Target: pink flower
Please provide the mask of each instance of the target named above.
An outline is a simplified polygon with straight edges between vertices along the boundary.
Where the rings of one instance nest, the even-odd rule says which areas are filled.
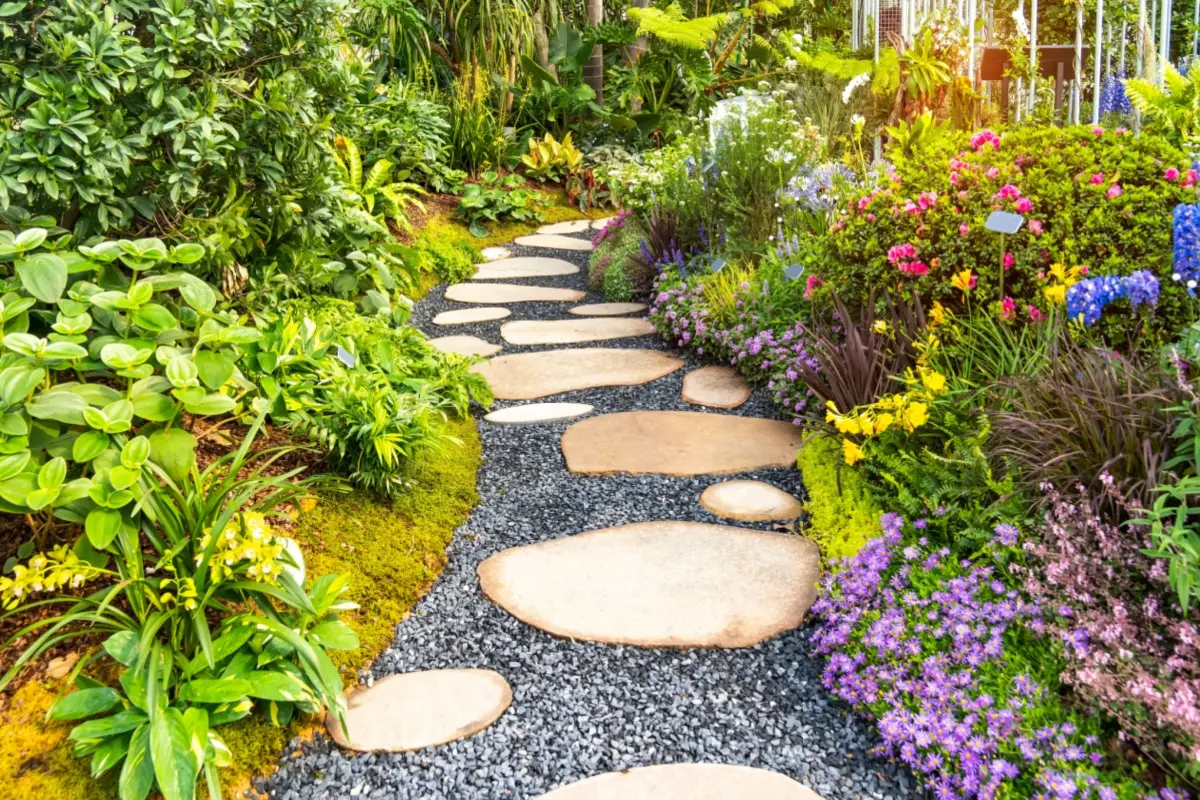
[[[1027,305],[1027,312],[1030,318],[1033,322],[1037,322],[1041,320],[1043,316],[1042,312],[1039,309],[1032,305]]]
[[[1097,136],[1101,136],[1104,132],[1104,128],[1099,126],[1092,127],[1092,133]]]
[[[870,222],[874,222],[876,219],[876,215],[873,213],[868,213],[866,218]]]
[[[1114,133],[1119,136],[1123,136],[1128,132],[1126,128],[1120,127],[1115,129]]]
[[[1104,181],[1104,173],[1096,173],[1091,176],[1089,181],[1091,185],[1101,185]]]
[[[990,144],[994,150],[998,149],[1000,144],[1000,137],[993,131],[989,129],[984,129],[973,135],[970,140],[970,146],[977,152],[983,150],[986,146]]]
[[[1044,229],[1042,220],[1030,220],[1029,227],[1032,233],[1036,236],[1042,235]]]
[[[906,274],[914,276],[921,276],[929,273],[929,267],[924,262],[918,261],[910,261],[908,262],[900,262],[897,266],[900,271]]]
[[[959,183],[960,179],[959,173],[956,171],[952,171],[950,174],[949,179],[952,184],[956,185]]]
[[[823,280],[815,275],[809,275],[806,282],[806,289],[804,293],[804,298],[810,298],[818,287],[823,286]]]
[[[968,192],[964,190],[960,190],[957,195],[958,199],[961,201],[966,201],[969,196]]]
[[[1000,173],[999,168],[993,166],[985,173],[986,177],[993,180],[999,177]]]
[[[1106,192],[1106,196],[1110,199],[1116,199],[1122,195],[1123,191],[1119,184],[1112,184]]]
[[[1169,181],[1174,181],[1178,180],[1180,173],[1178,169],[1172,167],[1167,169],[1164,173],[1163,178]]]
[[[1184,182],[1184,186],[1188,188],[1192,187],[1200,177],[1198,174],[1196,169],[1190,169],[1186,175]]]
[[[918,203],[922,210],[927,210],[937,203],[937,196],[936,192],[925,192],[918,196]]]
[[[1033,207],[1032,201],[1026,197],[1022,197],[1017,202],[1015,207],[1017,212],[1023,213],[1027,213],[1031,211]]]
[[[1004,269],[1008,269],[1012,267],[1015,263],[1015,258],[1011,252],[1006,252],[1003,257],[1003,263]]]
[[[1001,315],[1003,319],[1007,320],[1012,318],[1015,313],[1015,302],[1011,296],[1005,296],[1001,304]]]
[[[1012,184],[1006,184],[994,195],[994,199],[1015,199],[1021,197],[1021,193],[1019,188]]]
[[[959,232],[960,236],[965,236],[969,234],[970,230],[970,226],[965,222],[959,225]]]

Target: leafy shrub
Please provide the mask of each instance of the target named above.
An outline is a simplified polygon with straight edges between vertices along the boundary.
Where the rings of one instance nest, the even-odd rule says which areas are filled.
[[[808,439],[798,454],[797,467],[801,472],[807,496],[804,507],[808,517],[805,533],[820,545],[823,557],[829,560],[848,558],[857,554],[868,540],[877,535],[880,512],[867,485],[857,470],[842,467],[840,450],[833,438],[816,436]]]
[[[99,631],[107,635],[99,657],[117,664],[117,687],[78,675],[76,691],[63,697],[50,709],[50,719],[81,722],[69,733],[77,756],[90,758],[94,777],[120,767],[120,797],[141,800],[155,788],[168,800],[194,797],[195,781],[203,774],[212,797],[220,797],[219,767],[230,765],[230,754],[215,728],[248,716],[256,708],[276,725],[286,724],[295,712],[315,714],[327,708],[340,720],[345,711],[341,679],[325,650],[357,648],[357,636],[337,618],[339,612],[354,607],[339,598],[349,584],[344,577],[329,574],[315,579],[306,591],[304,562],[297,544],[272,529],[267,514],[306,490],[306,482],[288,482],[299,470],[268,478],[262,471],[278,454],[247,455],[262,417],[237,450],[177,482],[147,459],[151,443],[142,435],[128,440],[121,449],[119,469],[129,472],[143,512],[134,524],[121,524],[117,535],[100,537],[92,524],[73,552],[62,547],[47,555],[37,555],[16,569],[14,578],[0,578],[0,596],[8,610],[43,591],[55,595],[38,601],[50,608],[67,606],[66,612],[41,617],[11,639],[34,637],[0,683],[7,684],[19,670],[55,644]],[[100,582],[101,586],[82,598],[58,592]]]
[[[565,176],[575,172],[580,168],[584,156],[574,145],[570,133],[566,134],[560,143],[550,132],[541,140],[532,137],[528,143],[529,152],[521,158],[528,176],[544,182],[561,180]]]
[[[811,271],[843,294],[850,306],[861,304],[882,287],[922,297],[927,307],[935,300],[952,309],[995,306],[1007,315],[1038,318],[1065,301],[1066,284],[1077,281],[1084,270],[1089,277],[1128,274],[1131,264],[1150,271],[1163,285],[1155,315],[1109,314],[1098,323],[1098,332],[1122,341],[1144,325],[1154,337],[1174,332],[1190,314],[1185,287],[1172,283],[1171,227],[1163,222],[1178,203],[1196,201],[1196,185],[1185,155],[1159,138],[1086,129],[1026,128],[1006,132],[1002,138],[987,130],[951,148],[937,147],[900,162],[885,185],[855,198],[830,231],[827,256],[812,262]],[[992,210],[1018,211],[1028,220],[1020,232],[1003,240],[983,226]]]
[[[523,188],[523,180],[519,175],[510,174],[501,179],[497,173],[489,171],[482,174],[480,183],[466,186],[454,215],[467,221],[471,233],[478,238],[485,238],[489,233],[482,221],[498,221],[502,219],[525,220],[543,220],[544,216],[541,210],[548,202],[539,192]]]
[[[359,222],[364,227],[386,237],[388,233],[384,219],[391,220],[407,231],[412,229],[407,220],[406,209],[412,205],[424,211],[424,206],[415,196],[424,192],[415,184],[405,181],[411,171],[403,170],[392,179],[393,163],[386,159],[377,160],[367,171],[354,140],[338,134],[333,141],[333,159],[344,186],[348,205],[342,212]]]
[[[627,302],[633,299],[633,286],[622,263],[615,263],[609,265],[604,272],[603,285],[604,294],[606,299],[613,302]]]
[[[416,246],[439,279],[449,283],[456,283],[469,279],[476,270],[476,264],[483,258],[476,248],[463,241],[445,238],[433,237],[422,234],[417,240]]]

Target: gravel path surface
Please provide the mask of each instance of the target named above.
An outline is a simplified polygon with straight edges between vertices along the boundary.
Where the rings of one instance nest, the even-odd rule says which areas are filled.
[[[598,773],[660,763],[698,761],[749,765],[784,773],[811,787],[827,800],[897,800],[918,794],[910,775],[867,754],[875,740],[820,684],[820,663],[808,656],[806,627],[744,650],[653,650],[561,640],[519,622],[481,596],[474,569],[482,560],[503,549],[608,526],[663,519],[723,522],[700,507],[697,498],[708,485],[732,477],[572,476],[565,469],[558,441],[569,423],[505,427],[479,421],[485,456],[478,480],[481,503],[454,536],[445,573],[397,630],[395,644],[374,663],[368,680],[399,672],[433,668],[476,667],[493,669],[506,676],[514,691],[513,705],[492,727],[466,740],[403,755],[344,753],[323,736],[312,744],[293,742],[277,773],[257,786],[278,800],[360,797],[464,800],[538,797],[552,789]],[[682,370],[646,386],[573,392],[542,399],[593,403],[597,414],[636,409],[697,410],[681,401]],[[500,344],[499,321],[447,327],[431,325],[434,314],[466,305],[444,301],[440,286],[416,306],[412,322],[430,335],[469,334]],[[512,319],[563,319],[572,303],[511,304]],[[737,476],[762,480],[798,495],[802,490],[796,469],[773,469]],[[586,253],[509,246],[514,255],[547,255],[586,265]],[[585,272],[576,275],[512,282],[586,289]],[[773,417],[768,398],[760,392],[734,414]],[[664,348],[657,338],[642,337],[580,346]],[[505,353],[552,348],[506,347]],[[591,295],[581,302],[601,302],[603,298]]]

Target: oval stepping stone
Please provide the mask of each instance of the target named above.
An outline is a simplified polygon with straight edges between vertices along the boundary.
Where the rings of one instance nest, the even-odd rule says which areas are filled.
[[[482,304],[488,304],[545,301],[550,302],[576,302],[585,296],[585,292],[575,290],[549,287],[488,283],[453,284],[445,291],[445,298],[452,301]]]
[[[555,635],[588,641],[654,647],[746,647],[799,626],[817,595],[816,583],[820,574],[819,546],[802,536],[691,522],[661,521],[624,525],[509,549],[485,559],[477,568],[482,590],[489,599],[526,624]]]
[[[491,356],[503,349],[502,347],[473,336],[465,335],[453,335],[428,340],[429,344],[442,352],[455,353],[463,355],[485,357]]]
[[[480,251],[482,256],[488,261],[495,261],[509,258],[513,254],[509,249],[502,247],[487,247]]]
[[[577,343],[626,338],[652,334],[655,329],[646,319],[612,317],[608,318],[581,318],[561,320],[523,320],[505,323],[501,327],[501,335],[507,342],[524,345],[557,344]]]
[[[580,316],[614,316],[640,312],[646,310],[646,305],[641,303],[627,303],[613,302],[582,305],[569,309],[569,313]]]
[[[610,221],[617,218],[613,216],[597,219],[592,221],[592,228],[596,230],[600,230],[606,227]]]
[[[744,766],[701,763],[687,763],[650,766],[598,775],[566,786],[542,796],[542,800],[823,800],[820,796],[808,788],[781,774]]]
[[[501,307],[483,307],[448,311],[437,314],[432,320],[435,325],[445,326],[475,323],[496,320],[510,316],[511,310]]]
[[[631,411],[602,415],[576,423],[563,434],[561,445],[568,469],[574,473],[597,474],[623,473],[686,476],[745,472],[770,467],[794,466],[802,435],[796,426],[781,421],[698,412],[658,411]]]
[[[473,276],[472,280],[496,280],[565,275],[575,274],[581,271],[579,267],[562,259],[539,257],[519,257],[505,259],[481,265]]]
[[[751,396],[751,386],[731,367],[707,366],[687,373],[684,378],[682,392],[682,399],[689,404],[721,409],[734,409],[744,404]]]
[[[700,506],[721,517],[753,522],[796,519],[802,511],[802,504],[793,496],[767,483],[750,480],[732,480],[709,486],[699,497]]]
[[[584,219],[582,220],[575,220],[565,221],[544,225],[537,229],[537,234],[557,234],[578,233],[588,231],[591,226],[591,220]]]
[[[511,703],[513,691],[504,677],[494,671],[479,669],[448,669],[416,672],[389,676],[375,682],[373,686],[355,692],[349,697],[346,724],[349,736],[341,728],[332,714],[327,715],[327,727],[333,739],[344,748],[364,752],[404,752],[447,743],[470,736],[486,728],[502,715]]]
[[[538,233],[519,237],[514,240],[517,245],[529,247],[568,250],[583,251],[589,251],[594,248],[589,240],[560,235]]]
[[[497,399],[508,400],[534,399],[566,392],[598,387],[639,385],[651,382],[682,368],[683,361],[661,351],[637,349],[584,348],[503,355],[473,366],[470,371],[482,374],[488,381]]]
[[[595,408],[588,404],[565,402],[554,402],[550,403],[535,403],[510,407],[491,412],[483,418],[487,421],[496,424],[516,425],[558,422],[576,419],[592,412]]]

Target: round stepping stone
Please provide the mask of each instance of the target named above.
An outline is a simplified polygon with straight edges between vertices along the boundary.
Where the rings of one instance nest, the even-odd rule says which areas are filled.
[[[815,792],[784,775],[750,767],[704,763],[684,763],[652,766],[602,774],[568,785],[542,796],[542,800],[751,800],[823,800]]]
[[[701,507],[719,516],[744,521],[756,522],[776,520],[789,520],[797,518],[802,512],[802,504],[793,496],[767,483],[750,480],[732,480],[709,486],[699,497]]]
[[[577,474],[601,474],[622,473],[684,476],[737,473],[772,467],[794,466],[801,443],[801,433],[798,427],[782,421],[708,413],[669,411],[632,411],[602,415],[573,424],[563,435],[561,445],[568,469]]]
[[[682,399],[688,404],[721,409],[735,409],[744,404],[751,396],[751,387],[733,368],[719,366],[706,366],[688,373],[684,377],[682,392]]]
[[[607,226],[610,221],[617,218],[613,216],[597,219],[592,221],[592,228],[596,230],[601,230]]]
[[[504,259],[481,265],[473,276],[472,280],[496,280],[569,275],[579,273],[580,267],[561,259],[540,257],[520,257]]]
[[[537,229],[537,234],[557,234],[578,233],[588,231],[591,226],[591,220],[584,219],[582,220],[575,220],[565,221],[544,225]]]
[[[349,696],[346,726],[349,736],[341,728],[333,714],[327,715],[327,729],[340,747],[363,752],[404,752],[447,743],[470,736],[486,728],[502,715],[512,701],[512,689],[503,676],[488,669],[448,669],[416,672],[389,676],[375,682],[373,686],[355,692]]]
[[[565,402],[552,402],[550,403],[535,403],[499,409],[486,415],[484,419],[495,424],[515,425],[560,422],[576,419],[592,412],[595,408],[588,404]]]
[[[437,314],[432,320],[435,325],[446,326],[475,323],[496,320],[510,316],[511,310],[501,307],[483,307],[448,311]]]
[[[561,320],[524,320],[505,323],[501,327],[501,335],[508,343],[524,345],[560,344],[589,342],[633,337],[653,334],[654,328],[646,319],[611,317],[607,318],[581,318]]]
[[[487,247],[480,251],[482,256],[488,261],[495,261],[509,258],[513,252],[503,247]]]
[[[644,311],[647,305],[640,303],[627,303],[613,302],[582,305],[569,309],[569,313],[580,316],[617,316]]]
[[[613,386],[630,386],[648,383],[682,368],[683,361],[661,351],[638,349],[583,348],[502,355],[472,366],[470,371],[480,373],[487,379],[497,399],[508,400],[534,399],[576,390]]]
[[[428,340],[429,344],[442,352],[453,353],[470,356],[489,357],[502,350],[502,347],[473,336],[465,335],[451,335]]]
[[[482,304],[492,304],[526,302],[576,302],[585,296],[585,292],[575,290],[549,287],[488,283],[453,284],[445,291],[445,298],[452,301]]]
[[[746,647],[799,626],[817,595],[816,583],[820,575],[820,554],[817,544],[801,536],[692,522],[658,521],[608,528],[505,550],[488,558],[476,568],[484,595],[515,617],[540,630],[571,639],[649,647]]]
[[[514,240],[515,244],[528,247],[582,251],[589,251],[594,248],[589,240],[560,235],[538,233],[519,237]]]

